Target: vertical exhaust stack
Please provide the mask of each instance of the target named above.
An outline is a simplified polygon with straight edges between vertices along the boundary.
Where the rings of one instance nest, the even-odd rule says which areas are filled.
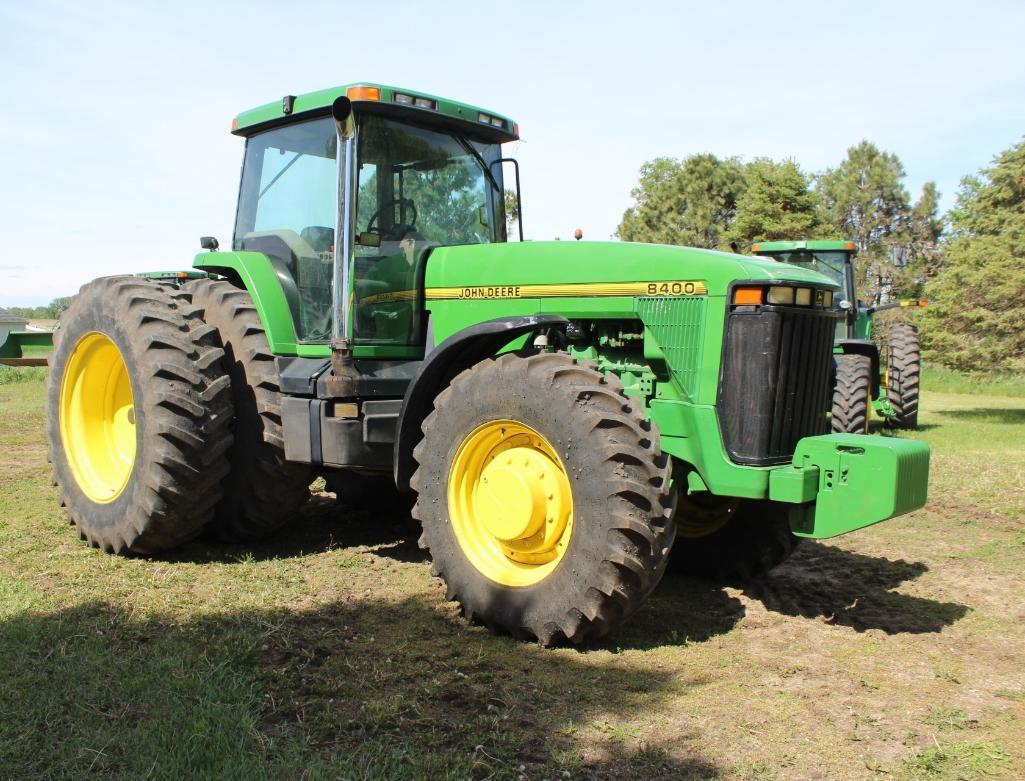
[[[355,175],[355,156],[354,151],[356,131],[351,102],[347,96],[340,96],[332,104],[331,111],[336,124],[338,143],[338,210],[336,234],[341,239],[336,241],[332,292],[333,304],[331,375],[325,379],[327,393],[333,398],[347,398],[355,395],[357,374],[351,351],[351,319],[349,310],[350,300],[348,293],[350,289],[351,248],[353,243],[354,205],[350,196]]]

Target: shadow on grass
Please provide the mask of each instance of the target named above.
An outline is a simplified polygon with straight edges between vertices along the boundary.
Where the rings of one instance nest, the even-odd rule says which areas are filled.
[[[746,597],[760,601],[769,610],[787,615],[826,619],[828,623],[863,631],[876,628],[890,634],[937,632],[965,616],[967,606],[897,593],[894,589],[928,571],[925,564],[868,556],[806,539],[788,562],[756,581],[736,585]],[[218,545],[202,540],[166,555],[163,561],[226,562],[300,557],[336,548],[363,548],[373,555],[407,563],[426,563],[428,557],[416,544],[421,530],[402,505],[375,513],[339,504],[329,494],[316,494],[297,520],[269,539],[250,544]],[[609,636],[580,650],[640,650],[702,642],[731,631],[745,615],[744,604],[717,583],[668,574],[637,614]]]
[[[208,536],[158,556],[161,561],[203,563],[214,562],[229,563],[243,559],[258,561],[299,557],[338,548],[369,548],[374,554],[402,562],[414,563],[427,561],[427,554],[417,546],[421,527],[411,518],[408,507],[394,502],[374,511],[338,503],[330,493],[314,494],[297,517],[271,536],[251,542],[239,543],[224,543]]]
[[[877,629],[889,634],[938,632],[966,615],[969,609],[965,605],[900,594],[893,589],[922,575],[928,569],[925,564],[864,555],[806,540],[788,561],[762,578],[742,587],[745,596],[761,601],[768,610],[787,615],[826,619],[828,623],[850,627],[858,631]]]
[[[457,619],[453,609],[420,597],[395,601],[349,599],[306,610],[248,609],[213,615],[143,614],[96,601],[47,613],[29,608],[0,622],[0,653],[5,661],[0,696],[0,778],[80,778],[90,774],[107,778],[354,778],[367,779],[442,778],[503,779],[557,777],[566,769],[576,778],[708,779],[720,775],[715,765],[693,752],[686,738],[661,747],[653,735],[640,742],[628,729],[631,718],[645,718],[685,688],[702,685],[611,656],[599,661],[492,636]],[[610,715],[629,732],[589,728]]]
[[[228,563],[292,558],[310,555],[336,548],[363,548],[373,555],[405,563],[427,563],[428,555],[417,546],[421,529],[404,506],[394,505],[377,512],[336,502],[331,494],[315,494],[296,520],[271,537],[247,544],[225,544],[203,539],[161,555],[160,560],[170,562],[208,563]],[[729,631],[744,615],[743,603],[725,592],[719,585],[700,580],[666,577],[637,614],[612,635],[579,650],[644,650],[667,645],[683,645],[706,640]]]
[[[940,410],[938,414],[961,420],[972,421],[986,420],[993,423],[1018,425],[1025,424],[1025,408],[994,408],[978,407],[980,408],[944,410]]]

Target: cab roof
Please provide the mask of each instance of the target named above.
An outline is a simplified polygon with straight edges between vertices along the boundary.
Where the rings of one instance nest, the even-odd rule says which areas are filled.
[[[275,125],[329,113],[333,102],[339,97],[348,96],[356,109],[370,109],[392,114],[400,113],[406,116],[421,115],[424,120],[447,120],[446,125],[455,120],[458,125],[487,140],[502,143],[519,138],[519,126],[508,117],[480,107],[455,101],[418,91],[371,82],[354,82],[338,86],[298,95],[287,95],[280,100],[241,112],[232,123],[232,134],[247,136]]]
[[[756,243],[751,246],[752,252],[757,253],[791,252],[800,250],[821,251],[847,251],[852,252],[856,251],[856,244],[850,241],[838,240],[799,240],[797,241],[769,241]]]

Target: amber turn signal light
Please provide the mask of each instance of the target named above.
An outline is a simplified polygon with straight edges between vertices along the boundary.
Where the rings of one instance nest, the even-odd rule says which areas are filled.
[[[736,287],[733,292],[733,305],[762,305],[764,296],[764,288],[760,287]]]

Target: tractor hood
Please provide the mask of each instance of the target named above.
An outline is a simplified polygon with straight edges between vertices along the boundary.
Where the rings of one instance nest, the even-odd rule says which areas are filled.
[[[704,285],[710,296],[725,296],[730,283],[739,280],[804,282],[837,290],[837,285],[826,276],[772,260],[708,250],[666,245],[619,242],[528,241],[524,242],[443,247],[433,250],[427,265],[426,288],[479,287],[568,284],[687,282]],[[624,289],[624,295],[635,295],[635,291]]]

